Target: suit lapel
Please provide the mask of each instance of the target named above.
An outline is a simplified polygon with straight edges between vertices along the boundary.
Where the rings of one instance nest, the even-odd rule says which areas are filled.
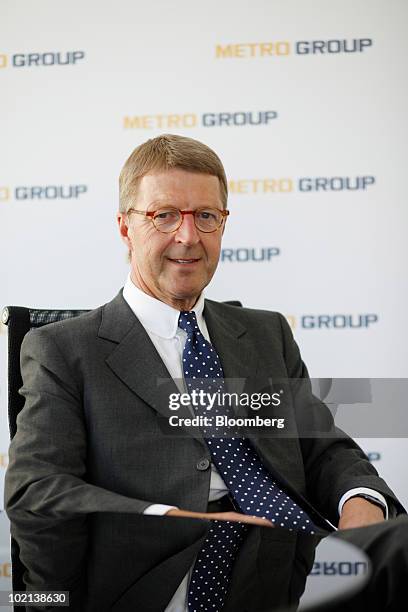
[[[112,341],[116,344],[111,353],[106,360],[107,365],[128,388],[155,410],[164,417],[163,426],[171,436],[179,433],[178,428],[171,428],[167,425],[169,416],[177,415],[182,418],[192,418],[191,414],[186,407],[181,406],[176,412],[169,411],[169,394],[174,393],[180,394],[179,390],[149,337],[147,332],[124,299],[121,291],[115,298],[104,307],[99,333],[99,337]],[[199,440],[204,445],[203,439],[199,429],[195,427],[183,427],[183,430]]]
[[[147,333],[120,293],[116,298],[105,307],[98,336],[116,342],[117,345],[106,360],[107,364],[118,377],[135,393],[151,406],[158,409],[157,378],[170,378],[170,374],[164,364],[151,341]]]
[[[231,317],[228,318],[227,309],[221,304],[207,300],[205,302],[204,315],[211,341],[220,357],[224,373],[225,379],[237,379],[254,378],[256,374],[258,363],[258,356],[245,326]]]

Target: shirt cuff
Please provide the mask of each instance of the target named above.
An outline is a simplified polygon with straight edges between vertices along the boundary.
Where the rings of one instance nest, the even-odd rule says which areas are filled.
[[[372,489],[364,487],[357,487],[359,488],[354,488],[346,492],[341,498],[338,507],[338,512],[340,517],[344,505],[347,500],[357,495],[362,494],[370,495],[371,496],[379,501],[384,504],[385,510],[385,519],[388,520],[389,516],[389,512],[388,505],[384,496],[380,493]]]
[[[153,504],[149,506],[143,511],[144,516],[145,515],[157,515],[161,516],[166,514],[166,512],[172,509],[179,509],[177,508],[178,507],[161,504]]]

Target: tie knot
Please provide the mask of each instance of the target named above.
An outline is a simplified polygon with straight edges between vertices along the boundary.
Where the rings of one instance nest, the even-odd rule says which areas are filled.
[[[199,332],[199,328],[197,322],[195,313],[193,311],[189,312],[185,311],[181,311],[179,317],[178,326],[188,334],[191,334]]]

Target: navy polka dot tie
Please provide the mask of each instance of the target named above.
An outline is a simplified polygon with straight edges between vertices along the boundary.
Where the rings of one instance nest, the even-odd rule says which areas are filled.
[[[309,517],[294,500],[288,496],[271,476],[248,439],[239,436],[238,432],[225,427],[215,427],[213,418],[210,425],[201,428],[214,464],[228,488],[236,505],[241,513],[268,519],[278,526],[311,534],[315,533],[315,526]],[[219,612],[223,607],[227,593],[233,564],[248,527],[240,523],[224,521],[212,521],[210,530],[195,562],[188,592],[188,612]],[[181,312],[179,318],[179,327],[188,334],[183,353],[183,372],[188,392],[203,390],[207,393],[216,393],[224,389],[223,372],[221,362],[214,348],[203,336],[198,326],[194,312]],[[231,408],[215,403],[212,411],[208,413],[206,406],[200,402],[194,406],[197,416],[233,416]]]

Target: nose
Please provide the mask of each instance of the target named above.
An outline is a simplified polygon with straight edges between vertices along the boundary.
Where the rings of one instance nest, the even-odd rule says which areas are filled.
[[[187,246],[192,246],[196,244],[200,241],[199,233],[195,225],[194,216],[193,214],[184,214],[182,222],[175,234],[175,238],[176,242],[184,244]]]

